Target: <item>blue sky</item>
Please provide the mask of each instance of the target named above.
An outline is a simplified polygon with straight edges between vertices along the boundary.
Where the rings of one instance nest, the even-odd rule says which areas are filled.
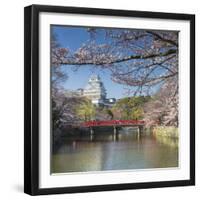
[[[85,65],[80,67],[77,71],[74,71],[74,66],[66,65],[62,67],[63,71],[68,74],[68,78],[63,84],[64,88],[70,90],[75,90],[79,88],[84,88],[89,78],[92,74],[96,74],[99,75],[106,89],[108,98],[118,98],[116,99],[122,98],[128,96],[127,90],[128,92],[128,87],[117,83],[114,83],[111,79],[110,75],[110,71],[104,69],[104,70],[95,67],[90,65],[90,66]],[[55,26],[51,26],[53,32],[56,36],[56,38],[61,47],[69,48],[72,51],[76,51],[82,44],[87,42],[90,38],[89,34],[84,27],[59,26],[53,25]],[[99,31],[98,36],[95,41],[98,43],[102,43],[109,42],[105,38],[104,32]],[[153,89],[158,90],[158,86]]]
[[[108,70],[101,70],[91,66],[82,66],[76,71],[73,70],[75,66],[66,65],[61,68],[67,73],[68,77],[68,78],[63,84],[64,88],[71,90],[75,90],[79,88],[84,88],[89,78],[92,74],[96,74],[99,75],[106,89],[108,98],[116,98],[118,99],[127,96],[127,88],[129,87],[126,87],[120,84],[115,83],[111,80],[110,73]],[[53,33],[55,33],[57,40],[61,47],[65,47],[70,49],[74,51],[80,47],[82,43],[84,43],[88,41],[90,36],[89,35],[85,28],[78,27],[56,26],[52,26]],[[97,41],[98,42],[100,43],[104,41],[104,35],[100,34]]]
[[[115,83],[110,79],[110,72],[107,70],[101,70],[94,68],[93,68],[90,66],[86,66],[80,67],[78,71],[74,71],[72,66],[68,66],[67,68],[65,65],[65,71],[66,71],[68,75],[68,79],[67,80],[63,85],[66,89],[75,90],[79,88],[84,88],[86,85],[90,76],[93,74],[95,74],[99,75],[102,81],[107,92],[107,97],[110,98],[116,98],[118,99],[127,96],[127,86],[125,89],[125,86]]]

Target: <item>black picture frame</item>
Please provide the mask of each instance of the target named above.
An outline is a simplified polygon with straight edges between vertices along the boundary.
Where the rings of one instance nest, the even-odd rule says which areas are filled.
[[[66,193],[89,192],[101,191],[133,189],[152,188],[165,187],[180,186],[195,185],[195,15],[187,14],[164,13],[156,12],[131,11],[123,10],[99,9],[93,8],[71,7],[56,6],[36,5],[32,5],[24,8],[24,71],[24,128],[24,192],[31,195],[40,195],[53,194]],[[88,186],[68,187],[44,188],[39,188],[39,106],[39,32],[39,15],[41,12],[58,13],[88,14],[92,15],[109,16],[139,17],[142,18],[165,19],[176,20],[187,20],[190,24],[190,179],[186,180],[152,182],[119,184],[97,185]]]

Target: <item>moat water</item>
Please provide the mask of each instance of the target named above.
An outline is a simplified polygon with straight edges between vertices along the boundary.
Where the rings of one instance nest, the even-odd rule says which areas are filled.
[[[126,130],[120,130],[117,135],[114,135],[112,131],[97,132],[92,135],[88,134],[84,134],[76,136],[69,136],[63,137],[60,143],[54,149],[52,157],[51,170],[52,173],[61,173],[82,172],[95,171],[116,170],[139,169],[162,168],[178,167],[178,140],[174,138],[156,137],[152,134],[145,132],[138,134],[137,130],[128,131]]]

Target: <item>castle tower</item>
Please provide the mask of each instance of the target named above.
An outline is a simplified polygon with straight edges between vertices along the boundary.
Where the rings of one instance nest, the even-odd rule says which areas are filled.
[[[101,104],[105,104],[104,103],[106,99],[106,91],[104,86],[103,83],[98,75],[92,75],[89,79],[87,84],[83,91],[83,96],[87,97],[87,98],[91,99],[92,103],[97,105]]]

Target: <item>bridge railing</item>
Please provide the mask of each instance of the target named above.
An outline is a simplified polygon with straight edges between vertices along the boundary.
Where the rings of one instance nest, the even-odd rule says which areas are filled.
[[[108,120],[104,121],[88,121],[81,124],[81,126],[85,127],[100,126],[107,126],[122,125],[144,125],[145,121],[144,123],[144,120]]]

